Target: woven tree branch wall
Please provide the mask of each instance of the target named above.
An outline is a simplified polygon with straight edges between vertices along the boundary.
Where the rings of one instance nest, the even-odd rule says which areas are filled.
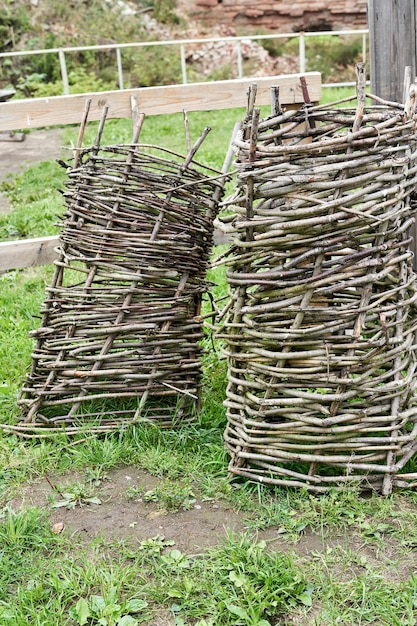
[[[66,429],[70,433],[89,424],[92,431],[105,431],[129,421],[147,418],[163,426],[194,419],[201,384],[200,341],[203,336],[200,308],[203,293],[207,290],[205,274],[212,243],[213,221],[223,190],[222,174],[199,164],[193,157],[210,129],[204,132],[185,158],[164,149],[137,144],[143,115],[139,120],[133,144],[99,147],[105,115],[94,147],[76,152],[74,166],[69,168],[65,197],[67,208],[60,240],[61,246],[54,276],[43,307],[41,325],[33,334],[36,340],[31,369],[20,397],[24,418],[18,426],[22,432],[33,433],[41,426],[50,431]]]
[[[417,450],[416,362],[417,294],[408,232],[414,221],[414,197],[417,180],[416,122],[412,98],[405,106],[386,103],[371,95],[373,106],[365,106],[364,90],[358,93],[358,106],[304,106],[304,110],[280,112],[277,106],[271,116],[258,122],[259,110],[252,109],[235,144],[239,172],[236,193],[230,201],[235,213],[224,220],[234,242],[226,259],[230,300],[223,311],[220,335],[223,339],[228,362],[226,445],[231,455],[230,472],[261,482],[302,487],[317,493],[352,483],[389,493],[394,485],[414,485],[417,474],[407,472],[407,462]]]

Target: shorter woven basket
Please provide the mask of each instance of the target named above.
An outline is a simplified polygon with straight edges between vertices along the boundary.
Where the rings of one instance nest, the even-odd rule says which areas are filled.
[[[23,388],[19,402],[23,415],[22,422],[14,429],[29,435],[38,432],[76,431],[104,432],[136,421],[147,420],[164,427],[194,420],[199,403],[201,380],[201,341],[203,333],[200,311],[202,297],[208,286],[205,279],[207,264],[212,245],[213,221],[223,189],[220,173],[195,162],[191,156],[185,158],[161,148],[132,144],[83,149],[81,163],[69,168],[65,196],[67,207],[55,272],[44,303],[40,327],[33,332],[36,342],[32,357],[32,366]]]

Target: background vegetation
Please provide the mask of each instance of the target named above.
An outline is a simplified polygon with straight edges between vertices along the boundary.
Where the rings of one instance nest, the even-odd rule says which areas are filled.
[[[36,4],[28,0],[3,0],[4,10],[0,12],[0,52],[30,50],[56,49],[62,47],[70,47],[192,38],[198,33],[198,25],[190,25],[178,10],[175,0],[139,0],[133,3],[119,3],[114,0],[43,0]],[[35,54],[2,59],[0,66],[0,88],[14,88],[17,97],[43,97],[63,94],[63,87],[59,60],[57,52],[46,54]],[[124,87],[129,88],[180,83],[182,79],[179,46],[151,47],[126,48],[121,51]],[[307,69],[322,71],[323,82],[354,80],[354,63],[361,58],[362,38],[355,36],[331,37],[320,36],[306,39]],[[94,50],[66,53],[68,80],[71,93],[118,89],[117,63],[115,50]],[[298,39],[292,38],[288,40],[258,40],[257,43],[269,53],[271,68],[275,63],[278,72],[296,71],[298,60]],[[190,81],[227,79],[236,75],[236,59],[231,60],[228,50],[213,62],[212,67],[202,75],[197,61],[191,53],[187,61],[187,71]],[[243,71],[246,76],[259,69],[259,58],[253,57],[243,58]],[[239,28],[237,35],[249,34]],[[206,38],[216,33],[205,33]]]
[[[321,71],[323,83],[353,81],[355,63],[362,60],[362,36],[354,35],[332,36],[316,34],[317,36],[305,38],[306,66],[306,71]],[[259,41],[264,48],[275,58],[284,57],[298,57],[299,45],[298,37],[285,40],[279,39],[268,39]]]

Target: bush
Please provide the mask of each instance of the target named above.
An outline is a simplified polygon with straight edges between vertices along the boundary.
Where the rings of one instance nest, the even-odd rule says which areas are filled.
[[[182,83],[181,63],[179,51],[177,47],[165,46],[154,46],[148,48],[132,49],[127,60],[123,59],[123,67],[125,78],[130,87],[134,88],[139,87],[146,87],[156,85],[166,85]]]
[[[45,74],[35,74],[20,78],[16,86],[16,91],[17,97],[23,98],[38,97],[48,97],[64,94],[64,87],[62,79],[57,80],[53,82],[47,82]],[[116,89],[117,85],[116,80],[110,83],[103,80],[95,75],[82,68],[78,68],[68,72],[68,81],[71,94],[80,93],[97,92]]]
[[[18,41],[22,34],[28,31],[30,26],[30,21],[26,11],[22,6],[14,6],[14,3],[10,0],[6,0],[2,4],[0,14],[0,50],[4,50],[7,48],[13,48],[17,40]]]
[[[150,8],[153,12],[153,16],[158,22],[168,24],[179,24],[181,20],[175,12],[176,6],[176,0],[145,0],[144,5]]]
[[[337,35],[323,35],[312,37],[306,37],[305,41],[306,55],[306,71],[321,71],[323,82],[335,80],[339,81],[344,80],[344,74],[348,68],[352,67],[360,58],[362,50],[362,37],[355,35],[335,36]],[[299,57],[299,39],[297,37],[287,40],[277,39],[259,40],[259,43],[268,51],[271,56],[278,57],[287,55]],[[355,74],[352,70],[352,78]]]

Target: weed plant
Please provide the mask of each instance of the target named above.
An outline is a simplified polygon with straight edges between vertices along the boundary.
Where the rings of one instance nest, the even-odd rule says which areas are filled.
[[[384,498],[374,495],[363,496],[351,489],[319,496],[231,479],[227,473],[228,458],[223,445],[225,414],[223,402],[227,368],[220,349],[208,330],[204,343],[202,409],[197,424],[162,430],[152,425],[136,424],[102,437],[93,437],[86,430],[70,441],[64,433],[50,440],[28,441],[0,431],[0,624],[18,626],[33,624],[51,626],[156,624],[163,614],[169,626],[316,626],[415,625],[417,618],[417,535],[416,496],[411,490]],[[99,539],[87,541],[66,531],[55,535],[51,522],[52,507],[77,508],[99,501],[102,484],[111,478],[112,468],[134,465],[154,475],[157,481],[146,497],[173,515],[193,514],[194,501],[218,500],[238,514],[247,530],[228,537],[215,548],[198,554],[183,554],[168,537],[152,536],[138,543]],[[1,423],[17,420],[16,398],[30,362],[31,342],[27,332],[35,327],[52,268],[35,268],[3,274],[0,278],[0,401]],[[63,186],[65,171],[55,163],[44,162],[7,181],[1,189],[12,198],[13,210],[1,224],[2,238],[52,234],[62,207],[61,195],[54,190]],[[200,154],[200,160],[219,169],[235,120],[243,111],[190,115],[190,133],[195,139],[205,124],[214,127]],[[147,119],[142,140],[186,152],[182,115]],[[12,508],[10,501],[20,502],[23,487],[36,477],[53,475],[57,490],[43,511],[23,504]],[[107,124],[105,143],[130,142],[131,123],[118,121]],[[224,269],[218,268],[207,275],[217,298],[226,292]],[[67,144],[76,137],[76,128],[62,131]],[[124,494],[126,500],[145,496],[133,488]],[[95,129],[87,128],[86,145],[94,140]],[[331,93],[329,100],[347,95]],[[78,479],[68,482],[76,469]]]

